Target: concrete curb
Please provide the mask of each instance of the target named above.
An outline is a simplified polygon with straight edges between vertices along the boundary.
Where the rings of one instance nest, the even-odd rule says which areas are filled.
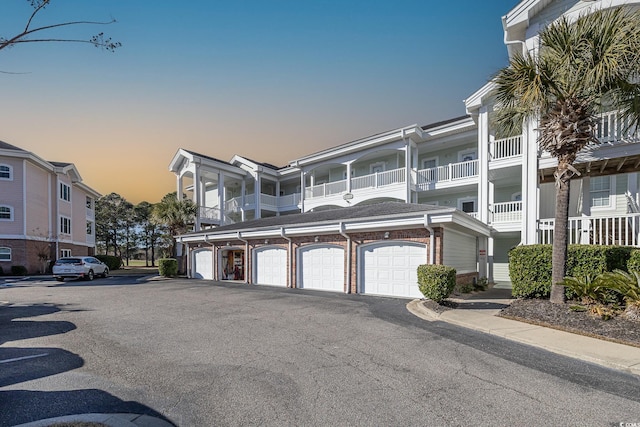
[[[156,417],[152,417],[147,415],[122,413],[108,414],[91,413],[89,414],[83,414],[71,415],[41,420],[15,426],[13,427],[48,427],[54,424],[61,423],[79,422],[94,423],[100,423],[112,427],[175,427],[174,424]]]
[[[611,368],[640,376],[640,348],[571,333],[503,318],[495,316],[500,310],[452,309],[439,314],[425,307],[421,300],[414,300],[406,305],[409,312],[427,321],[441,321],[540,348],[554,353]]]

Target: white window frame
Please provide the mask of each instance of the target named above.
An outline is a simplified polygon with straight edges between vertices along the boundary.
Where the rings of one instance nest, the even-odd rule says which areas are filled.
[[[385,162],[381,161],[382,162],[378,162],[370,164],[370,174],[377,173],[373,171],[375,168],[380,167],[382,168],[382,172],[386,171]]]
[[[461,198],[457,199],[458,208],[459,210],[464,212],[462,209],[463,203],[472,202],[474,203],[474,209],[473,213],[477,213],[478,211],[478,198],[476,197],[463,197],[465,198]],[[466,213],[468,213],[469,212],[465,212]]]
[[[11,165],[5,164],[0,164],[0,168],[7,168],[7,171],[4,171],[0,172],[1,173],[7,173],[10,175],[7,177],[0,176],[0,180],[9,181],[13,181],[13,168]]]
[[[473,154],[473,159],[468,161],[476,160],[478,159],[477,150],[478,149],[472,148],[474,149],[469,149],[463,150],[458,152],[458,162],[463,162],[464,160],[463,161],[464,156],[469,154]]]
[[[9,222],[14,221],[14,209],[12,206],[6,205],[0,205],[0,208],[5,208],[9,209],[9,218],[0,218],[0,222],[1,221]]]
[[[71,186],[65,183],[66,182],[59,181],[59,199],[62,200],[66,201],[70,203],[71,201]],[[66,188],[68,189],[65,193],[64,189]]]
[[[92,197],[88,196],[86,196],[86,208],[92,210],[94,207],[94,200]]]
[[[87,221],[86,230],[86,234],[88,235],[92,235],[94,234],[93,229],[94,231],[94,222],[92,221]]]
[[[426,167],[426,163],[429,161],[435,161],[435,167],[433,168],[437,168],[439,166],[438,157],[428,157],[430,158],[425,158],[421,160],[421,169],[423,170],[428,169],[432,169]]]
[[[0,247],[0,262],[3,261],[11,261],[12,259],[12,249],[9,247]],[[3,257],[3,253],[4,251],[4,255],[8,254],[8,258],[1,258]]]
[[[593,211],[614,210],[616,207],[616,199],[615,194],[616,182],[615,175],[611,175],[607,176],[589,177],[589,201],[590,209]],[[597,191],[592,190],[591,186],[594,179],[605,179],[609,178],[609,197],[608,195],[609,202],[607,205],[599,206],[593,206],[593,200],[592,193]],[[603,192],[606,190],[598,190],[597,192]]]
[[[60,234],[71,235],[72,231],[71,218],[64,216],[60,216],[59,226],[59,230]],[[67,231],[64,230],[69,230]]]
[[[61,258],[70,257],[72,256],[72,252],[71,249],[60,249],[60,254]]]

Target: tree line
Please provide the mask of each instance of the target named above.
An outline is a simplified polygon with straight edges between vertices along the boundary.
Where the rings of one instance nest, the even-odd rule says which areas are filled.
[[[155,266],[156,259],[163,257],[176,256],[176,246],[173,236],[189,231],[193,224],[197,209],[194,203],[188,199],[178,200],[175,191],[164,196],[160,202],[154,204],[144,201],[134,205],[117,193],[111,193],[96,200],[95,209],[96,246],[98,253],[120,257],[127,266],[130,260],[142,252],[147,266]]]

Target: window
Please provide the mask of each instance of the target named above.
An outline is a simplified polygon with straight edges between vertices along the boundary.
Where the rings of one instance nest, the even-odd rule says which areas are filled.
[[[4,165],[0,165],[0,180],[12,180],[12,167],[7,165],[2,164]]]
[[[66,217],[61,216],[60,219],[60,233],[63,234],[71,234],[71,219]]]
[[[599,177],[591,177],[589,181],[590,187],[590,191],[591,207],[611,207],[611,176],[601,176]]]
[[[13,221],[13,208],[9,206],[4,205],[0,205],[0,221]]]
[[[69,249],[61,249],[60,252],[61,257],[71,257],[72,255],[71,250]]]
[[[458,208],[462,211],[466,213],[473,213],[477,212],[476,206],[477,200],[474,198],[465,198],[463,199],[459,199],[458,202]]]
[[[0,247],[0,261],[11,261],[11,248],[5,247]]]
[[[71,187],[68,185],[64,183],[60,182],[60,193],[59,195],[60,199],[71,202]]]
[[[87,221],[86,228],[86,234],[88,235],[92,235],[93,233],[93,222],[91,221]]]
[[[432,169],[437,167],[438,166],[437,162],[437,158],[433,157],[435,158],[429,158],[423,159],[421,163],[422,169]]]
[[[86,208],[88,209],[92,209],[93,207],[93,199],[91,197],[87,196],[86,199]]]
[[[460,162],[464,162],[474,160],[477,158],[477,153],[475,149],[471,150],[467,150],[459,152],[459,160]]]
[[[370,174],[383,172],[385,171],[385,163],[383,162],[378,162],[370,165]]]

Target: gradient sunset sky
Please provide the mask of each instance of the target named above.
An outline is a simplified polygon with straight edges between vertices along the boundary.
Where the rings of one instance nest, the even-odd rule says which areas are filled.
[[[0,140],[33,152],[50,161],[74,162],[86,184],[104,195],[114,191],[134,203],[159,201],[164,194],[175,190],[175,176],[167,170],[169,162],[180,147],[225,160],[236,154],[282,166],[297,157],[380,132],[411,124],[425,125],[465,114],[463,101],[508,62],[500,18],[517,4],[517,0],[459,1],[411,0],[189,0],[54,0],[37,18],[36,25],[76,20],[118,21],[115,25],[72,27],[49,35],[87,39],[101,30],[124,45],[113,54],[88,45],[49,43],[27,44],[0,51]],[[13,36],[23,28],[32,9],[27,0],[2,0],[0,7],[0,37]]]

